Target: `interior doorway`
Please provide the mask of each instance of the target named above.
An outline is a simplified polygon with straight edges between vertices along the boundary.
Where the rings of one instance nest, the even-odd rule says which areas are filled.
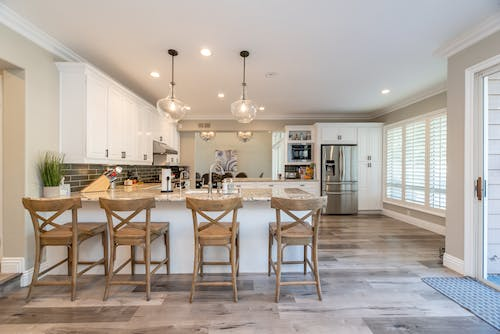
[[[474,252],[475,264],[473,271],[475,278],[500,290],[500,63],[475,74],[476,107],[475,120],[474,160],[475,188],[474,222],[475,248]]]

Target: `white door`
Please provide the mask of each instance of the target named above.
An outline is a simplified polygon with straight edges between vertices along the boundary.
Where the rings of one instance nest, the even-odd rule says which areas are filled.
[[[480,97],[477,104],[476,123],[481,125],[476,128],[475,153],[475,159],[476,163],[475,170],[476,179],[475,186],[476,193],[475,214],[476,221],[474,225],[478,227],[475,251],[476,255],[476,278],[499,289],[500,285],[500,65],[476,74],[476,88]]]
[[[107,139],[107,104],[108,88],[105,83],[91,76],[87,76],[86,82],[87,96],[87,114],[87,125],[86,154],[88,158],[102,159],[106,159],[108,154]]]

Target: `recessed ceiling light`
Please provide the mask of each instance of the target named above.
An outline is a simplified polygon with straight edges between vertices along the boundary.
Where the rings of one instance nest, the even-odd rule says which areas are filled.
[[[279,74],[276,72],[266,72],[265,74],[265,78],[272,78],[277,76]]]
[[[204,48],[200,50],[200,52],[202,55],[207,57],[212,55],[212,53],[210,49]]]
[[[225,96],[225,94],[221,92],[217,94],[218,98],[224,98]]]
[[[189,106],[185,106],[185,109],[189,111],[190,109],[191,111],[191,107]]]
[[[385,95],[385,94],[389,94],[391,91],[388,89],[384,89],[380,92]]]
[[[160,76],[160,74],[158,72],[154,71],[150,73],[150,76],[154,78],[159,78]]]
[[[265,107],[264,106],[260,106],[259,109],[259,111],[264,111],[265,109]]]

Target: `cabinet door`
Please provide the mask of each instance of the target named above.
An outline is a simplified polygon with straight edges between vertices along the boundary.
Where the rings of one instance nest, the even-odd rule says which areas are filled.
[[[86,133],[87,131],[86,146],[86,154],[88,158],[99,159],[107,159],[107,102],[108,88],[105,83],[91,76],[87,76],[86,81],[86,87],[87,95],[86,100],[87,116]]]
[[[121,135],[122,139],[123,147],[123,152],[125,153],[121,158],[130,161],[139,161],[139,154],[138,156],[140,140],[139,135],[138,118],[138,105],[129,98],[124,98],[124,105],[123,126]]]
[[[358,178],[358,210],[382,210],[382,165],[379,163],[368,161],[363,161],[359,163]]]
[[[109,159],[116,160],[121,160],[124,155],[124,146],[122,139],[124,124],[124,102],[122,94],[114,88],[110,87],[108,94],[108,141]]]
[[[358,157],[360,161],[369,161],[378,162],[382,160],[382,129],[378,127],[369,127],[365,128],[358,128],[358,134],[357,132],[358,142]]]
[[[353,127],[337,127],[325,126],[321,128],[321,143],[326,144],[357,144],[357,129]]]
[[[139,112],[140,112],[140,123],[139,121],[140,127],[139,136],[140,146],[139,159],[141,162],[148,163],[152,162],[152,156],[153,138],[152,131],[153,133],[152,126],[152,118],[153,114],[146,108],[141,108]]]

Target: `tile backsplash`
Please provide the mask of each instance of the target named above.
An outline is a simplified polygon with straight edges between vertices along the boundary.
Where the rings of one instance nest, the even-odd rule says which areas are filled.
[[[79,191],[91,183],[100,176],[102,175],[107,168],[113,168],[114,166],[95,164],[64,164],[63,168],[65,177],[65,183],[70,184],[71,190],[73,192]],[[162,166],[142,165],[119,165],[124,169],[118,177],[117,181],[115,181],[117,185],[121,185],[128,176],[137,173],[140,181],[147,182],[151,182],[158,181]]]

